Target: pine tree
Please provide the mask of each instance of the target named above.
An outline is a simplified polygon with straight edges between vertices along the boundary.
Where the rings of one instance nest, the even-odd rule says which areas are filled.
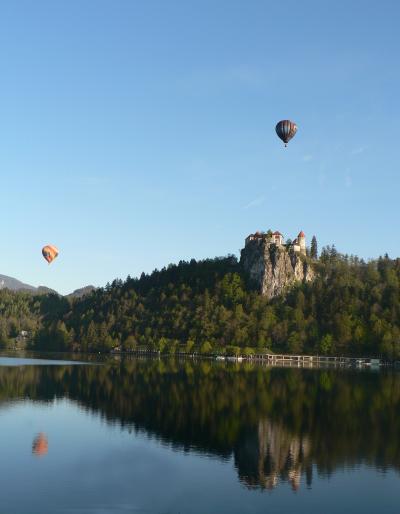
[[[317,240],[315,236],[315,234],[312,238],[311,245],[311,258],[316,260],[318,257],[318,251]]]

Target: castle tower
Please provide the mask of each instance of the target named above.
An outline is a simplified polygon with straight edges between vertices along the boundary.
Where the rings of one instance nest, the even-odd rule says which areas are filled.
[[[272,235],[272,243],[273,241],[276,245],[281,246],[283,243],[283,236],[279,231],[275,231]]]
[[[306,244],[305,235],[303,231],[301,231],[298,235],[297,237],[298,243],[300,247],[300,252],[305,255],[306,253]]]

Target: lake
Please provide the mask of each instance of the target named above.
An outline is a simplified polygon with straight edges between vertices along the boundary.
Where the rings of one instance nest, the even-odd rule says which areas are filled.
[[[225,514],[297,514],[364,513],[397,514],[400,510],[400,374],[390,371],[267,368],[257,365],[205,361],[142,359],[115,359],[101,363],[5,357],[0,358],[0,512],[5,514],[22,513],[46,513]]]

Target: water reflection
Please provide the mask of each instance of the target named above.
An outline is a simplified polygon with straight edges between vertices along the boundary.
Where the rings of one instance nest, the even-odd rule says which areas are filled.
[[[235,462],[238,469],[241,481],[250,488],[274,489],[280,482],[289,482],[294,491],[299,490],[302,474],[306,475],[307,483],[310,487],[312,479],[311,441],[306,435],[291,435],[282,424],[274,423],[266,419],[259,422],[257,432],[253,433],[254,441],[251,445],[251,436],[247,437],[246,443],[237,447],[235,453]]]
[[[144,433],[183,450],[210,454],[224,459],[233,457],[239,480],[248,488],[274,489],[280,483],[289,483],[295,491],[304,484],[311,487],[314,470],[320,477],[329,476],[338,468],[351,467],[367,464],[381,470],[400,469],[400,375],[390,373],[264,368],[248,365],[231,366],[209,362],[184,362],[149,360],[129,360],[101,366],[41,366],[0,368],[0,408],[20,398],[49,403],[58,398],[69,398],[86,410],[99,415],[110,423],[118,423],[122,428]],[[33,447],[34,454],[41,455],[47,453],[48,445],[46,436],[40,433]]]
[[[39,433],[34,439],[32,445],[32,453],[36,456],[41,457],[47,454],[48,452],[48,443],[47,436],[43,433]]]

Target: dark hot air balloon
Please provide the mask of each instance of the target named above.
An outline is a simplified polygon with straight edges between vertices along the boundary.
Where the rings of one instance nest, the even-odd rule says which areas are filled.
[[[277,123],[277,124],[275,128],[277,134],[280,139],[284,142],[286,147],[289,140],[293,138],[297,131],[297,127],[295,123],[289,120],[282,120]]]
[[[42,254],[46,261],[50,264],[58,255],[58,249],[53,245],[45,245],[42,250]]]

